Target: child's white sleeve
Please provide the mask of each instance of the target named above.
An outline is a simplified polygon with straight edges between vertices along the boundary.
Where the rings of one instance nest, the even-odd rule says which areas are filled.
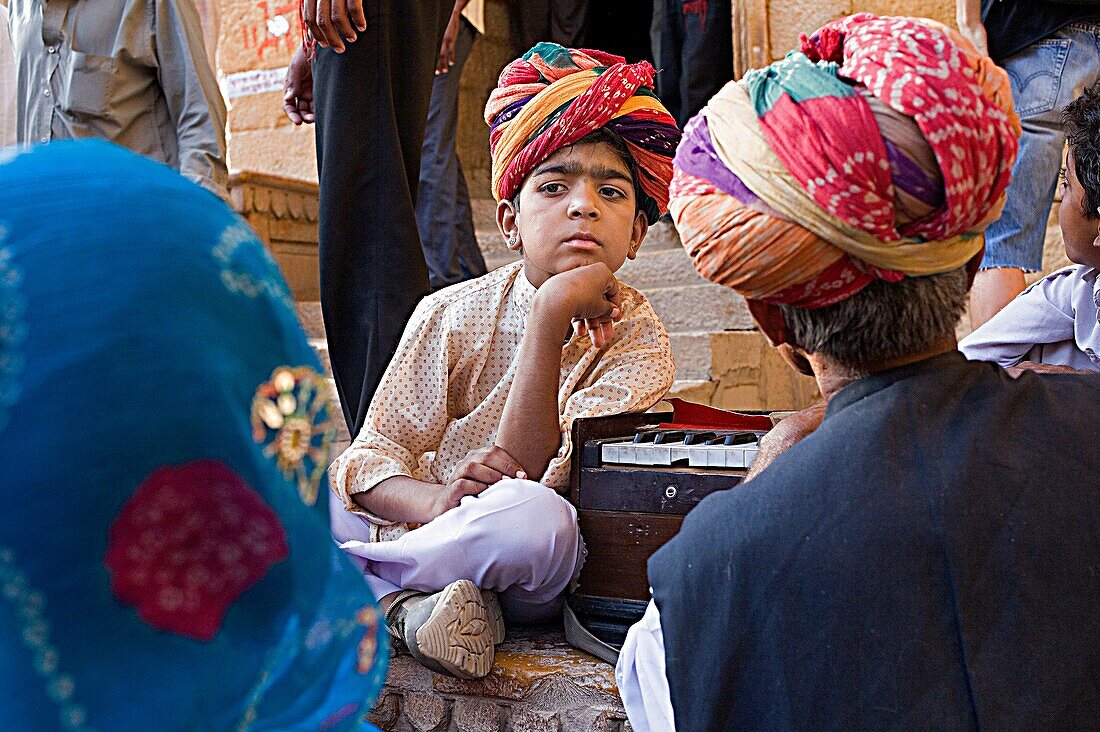
[[[959,349],[968,359],[995,362],[1004,367],[1018,364],[1037,345],[1060,343],[1074,340],[1074,290],[1079,278],[1077,274],[1078,266],[1063,268],[1034,283],[1007,305],[996,315],[960,342]]]

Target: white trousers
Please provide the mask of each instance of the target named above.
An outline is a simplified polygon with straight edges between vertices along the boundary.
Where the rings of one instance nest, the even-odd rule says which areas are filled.
[[[636,732],[670,732],[675,729],[674,718],[665,666],[665,653],[658,609],[652,599],[641,620],[630,628],[619,656],[615,671],[616,681],[631,725]]]
[[[506,618],[520,622],[539,622],[560,617],[565,589],[580,571],[584,550],[573,506],[551,489],[530,480],[504,479],[476,496],[464,496],[459,506],[393,541],[369,542],[369,521],[347,511],[339,500],[330,501],[333,536],[361,569],[374,595],[379,598],[402,589],[434,592],[459,579],[469,579],[479,587],[496,591]]]

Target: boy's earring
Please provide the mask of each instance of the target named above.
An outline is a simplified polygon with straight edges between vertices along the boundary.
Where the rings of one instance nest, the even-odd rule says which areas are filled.
[[[508,246],[513,247],[517,244],[518,238],[516,233],[512,233],[508,240]]]

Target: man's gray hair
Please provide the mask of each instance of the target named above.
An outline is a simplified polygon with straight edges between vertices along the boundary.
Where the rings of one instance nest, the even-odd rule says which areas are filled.
[[[921,352],[953,332],[965,306],[969,281],[964,267],[942,274],[919,277],[907,277],[894,285],[877,279],[855,295],[835,304],[820,309],[810,309],[780,305],[792,344],[808,352],[824,355],[849,368],[861,372],[878,363]]]

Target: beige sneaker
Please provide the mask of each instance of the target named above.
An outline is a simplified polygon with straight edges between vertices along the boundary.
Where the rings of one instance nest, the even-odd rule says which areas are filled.
[[[501,609],[494,592],[481,590],[469,580],[457,580],[433,595],[405,590],[395,598],[385,613],[388,627],[398,649],[407,649],[413,657],[429,669],[464,679],[482,678],[490,672],[494,657],[494,646],[503,640],[505,632]]]

